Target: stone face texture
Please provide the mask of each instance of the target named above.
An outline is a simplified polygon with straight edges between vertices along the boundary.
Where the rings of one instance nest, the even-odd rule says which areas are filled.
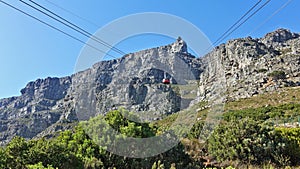
[[[190,100],[181,97],[179,93],[172,86],[161,83],[164,78],[169,78],[174,85],[185,85],[190,81],[194,81],[198,79],[201,71],[200,61],[187,52],[187,45],[181,38],[172,44],[125,55],[121,58],[97,63],[90,68],[67,77],[39,79],[33,82],[29,82],[24,89],[21,90],[21,96],[8,98],[0,100],[0,140],[2,145],[5,144],[16,135],[30,139],[30,138],[50,135],[57,130],[63,130],[69,128],[71,123],[81,120],[86,120],[97,114],[104,114],[111,110],[121,107],[124,107],[132,111],[139,113],[141,120],[149,120],[160,119],[163,115],[174,113],[180,110],[182,106],[187,106]],[[143,112],[151,112],[151,113],[144,116]]]
[[[300,72],[300,41],[299,34],[293,33],[285,29],[280,29],[267,34],[263,38],[257,39],[253,39],[250,37],[231,40],[226,43],[219,46],[206,56],[202,58],[203,62],[208,63],[204,71],[200,76],[200,80],[199,95],[201,99],[210,99],[217,89],[213,89],[214,84],[221,82],[224,84],[218,86],[225,87],[226,101],[250,97],[254,95],[276,90],[277,88],[292,86],[298,86],[300,81],[299,70]],[[277,78],[271,75],[276,71],[285,73],[285,77]],[[223,70],[218,72],[212,70],[219,70]],[[222,79],[223,75],[226,79]]]

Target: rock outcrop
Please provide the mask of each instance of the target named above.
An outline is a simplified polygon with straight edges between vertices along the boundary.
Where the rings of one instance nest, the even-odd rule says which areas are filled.
[[[186,44],[181,38],[169,45],[145,50],[139,52],[127,54],[121,58],[97,63],[90,68],[67,77],[39,79],[33,82],[28,83],[25,88],[21,90],[21,96],[2,99],[0,101],[0,144],[5,144],[16,135],[28,138],[47,136],[56,131],[68,129],[79,120],[86,120],[90,117],[100,113],[104,114],[110,110],[123,107],[137,113],[141,121],[159,119],[166,115],[176,112],[189,106],[190,102],[207,101],[214,101],[218,99],[222,102],[250,97],[258,94],[276,90],[283,87],[300,85],[300,39],[299,34],[293,33],[285,29],[279,29],[259,39],[254,39],[250,37],[231,40],[215,48],[212,52],[201,58],[197,58],[188,53]],[[171,85],[161,83],[164,78],[170,79]]]
[[[275,31],[267,34],[263,38],[255,39],[249,37],[231,40],[215,48],[212,52],[205,56],[202,60],[207,63],[207,67],[201,75],[200,82],[200,95],[202,99],[210,99],[216,89],[211,87],[218,82],[222,81],[223,83],[217,86],[227,90],[221,94],[226,95],[227,100],[236,100],[242,98],[247,98],[259,94],[275,90],[282,87],[295,86],[300,85],[300,39],[299,34],[293,33],[285,29],[279,29]],[[211,70],[219,70],[219,72],[214,72]],[[225,76],[225,79],[219,78]]]
[[[21,96],[4,99],[0,99],[0,140],[3,145],[13,137],[17,135],[27,138],[48,135],[58,130],[63,130],[71,127],[73,122],[80,120],[86,120],[95,115],[100,113],[104,114],[110,110],[120,107],[124,107],[137,113],[141,121],[159,119],[165,115],[174,113],[185,107],[187,107],[192,99],[191,95],[197,96],[195,92],[197,88],[195,84],[202,70],[198,59],[187,52],[187,44],[181,39],[169,45],[145,50],[135,53],[128,54],[121,58],[97,63],[87,70],[79,72],[69,77],[39,79],[33,82],[29,82],[24,89],[21,90]],[[172,85],[163,84],[162,81],[165,77],[171,80]],[[184,90],[179,87],[191,85],[195,90],[190,89]]]

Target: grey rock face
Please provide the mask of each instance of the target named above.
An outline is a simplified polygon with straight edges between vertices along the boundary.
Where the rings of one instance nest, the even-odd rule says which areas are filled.
[[[49,77],[45,79],[39,79],[34,82],[32,82],[28,83],[26,87],[20,91],[23,96],[27,96],[30,97],[34,96],[34,98],[42,98],[52,100],[59,100],[63,98],[65,96],[66,92],[66,91],[69,87],[71,83],[71,79],[69,77],[63,78],[51,78]],[[38,89],[40,90],[35,90]]]
[[[285,29],[279,29],[275,31],[267,34],[260,40],[264,43],[270,45],[279,44],[276,46],[284,46],[282,44],[289,40],[298,38],[299,36],[299,34],[290,32],[289,30]]]
[[[193,56],[187,52],[187,45],[182,39],[178,39],[177,41],[169,45],[145,50],[135,53],[128,54],[121,58],[97,63],[87,70],[77,73],[69,77],[39,79],[33,82],[29,82],[24,89],[21,90],[21,96],[4,99],[0,99],[0,138],[1,144],[5,144],[16,135],[28,138],[38,137],[49,135],[53,132],[69,128],[71,123],[86,119],[97,114],[104,114],[110,110],[120,107],[124,107],[137,113],[141,118],[141,120],[147,120],[160,119],[163,115],[174,113],[187,106],[192,99],[182,97],[178,86],[187,84],[198,79],[201,72],[200,62]],[[169,78],[175,87],[161,83],[163,78]]]
[[[225,44],[219,46],[203,58],[204,63],[210,60],[214,60],[212,64],[207,64],[210,69],[206,68],[203,74],[201,74],[199,95],[202,99],[207,100],[215,93],[217,89],[212,87],[215,83],[220,82],[224,85],[217,86],[227,90],[221,94],[226,95],[227,100],[237,100],[237,99],[250,97],[254,95],[276,90],[282,87],[294,86],[299,85],[300,78],[299,74],[300,60],[300,41],[299,34],[293,33],[285,29],[280,29],[267,34],[262,39],[253,39],[250,37],[237,39],[229,41]],[[278,79],[276,73],[276,72],[285,74]],[[214,72],[210,70],[217,70],[222,68],[222,72]],[[214,79],[220,79],[220,75],[226,79],[216,80]]]
[[[142,120],[160,119],[164,114],[170,114],[178,111],[185,106],[187,101],[174,91],[174,87],[168,85],[162,84],[162,80],[166,78],[170,79],[173,85],[186,85],[191,81],[196,81],[199,77],[201,70],[200,62],[193,56],[187,52],[187,45],[182,39],[178,39],[175,43],[165,46],[149,49],[134,53],[128,54],[119,59],[97,63],[91,69],[74,75],[73,80],[73,89],[77,105],[76,109],[79,119],[86,119],[91,116],[98,113],[105,113],[117,107],[122,107],[138,113]],[[154,112],[150,115],[144,116],[146,112]]]
[[[34,82],[28,83],[25,88],[21,90],[22,95],[18,97],[14,97],[0,100],[0,124],[1,122],[0,136],[1,144],[4,144],[16,135],[18,135],[27,138],[31,138],[35,136],[39,133],[43,131],[48,127],[55,123],[59,120],[62,113],[63,113],[63,109],[56,109],[54,108],[60,100],[64,98],[71,83],[71,77],[65,77],[63,78],[53,78],[39,79]]]

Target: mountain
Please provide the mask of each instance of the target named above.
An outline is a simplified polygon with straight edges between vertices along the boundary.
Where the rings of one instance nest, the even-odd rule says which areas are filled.
[[[250,97],[282,88],[300,85],[300,36],[285,29],[280,29],[267,34],[263,38],[254,39],[250,37],[231,40],[219,46],[202,58],[198,58],[188,53],[186,44],[180,37],[172,44],[128,54],[118,59],[103,61],[95,64],[90,68],[67,77],[39,79],[33,82],[29,82],[21,92],[22,96],[0,99],[0,136],[1,144],[4,145],[16,135],[29,139],[46,135],[50,137],[55,131],[69,129],[79,120],[85,120],[99,113],[104,114],[110,110],[122,107],[138,113],[141,121],[150,121],[160,119],[170,114],[175,113],[187,107],[192,103],[204,101],[213,101],[220,98],[221,102],[226,102]],[[163,78],[171,80],[171,85],[162,83]]]
[[[118,59],[100,62],[95,64],[90,68],[67,77],[39,79],[33,82],[29,82],[24,89],[21,90],[22,95],[18,97],[13,97],[0,100],[0,139],[2,144],[6,143],[16,135],[28,138],[43,136],[58,130],[64,130],[70,128],[79,120],[85,120],[95,115],[100,113],[104,114],[110,110],[122,107],[139,113],[141,121],[148,120],[159,119],[168,114],[174,113],[187,106],[192,99],[191,95],[196,96],[196,92],[189,89],[182,94],[190,97],[181,97],[180,90],[180,86],[193,86],[197,89],[196,81],[199,77],[201,70],[200,60],[188,53],[186,43],[180,38],[170,45],[145,50],[135,53],[128,54]],[[169,79],[173,86],[161,83],[164,78]]]
[[[300,41],[299,34],[290,32],[289,30],[283,29],[279,29],[267,34],[263,37],[258,39],[254,39],[250,37],[236,39],[228,41],[228,42],[217,47],[211,52],[203,58],[207,64],[204,72],[200,76],[200,93],[201,99],[210,99],[216,91],[212,86],[219,84],[218,87],[222,87],[223,93],[226,97],[226,101],[231,101],[243,98],[248,98],[260,94],[273,91],[283,87],[300,86],[300,71],[299,67],[300,61]]]

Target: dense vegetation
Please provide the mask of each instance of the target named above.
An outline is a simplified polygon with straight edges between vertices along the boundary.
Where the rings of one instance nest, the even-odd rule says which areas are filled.
[[[201,117],[193,127],[188,135],[176,146],[171,150],[150,158],[132,158],[119,156],[106,151],[106,147],[95,144],[102,141],[107,142],[110,138],[104,137],[90,138],[94,135],[87,134],[100,131],[108,132],[106,124],[126,136],[140,138],[145,138],[154,136],[163,133],[176,118],[176,114],[155,123],[138,123],[131,120],[137,117],[124,110],[115,110],[110,112],[104,116],[98,116],[93,118],[88,122],[81,122],[72,130],[61,132],[57,137],[50,139],[40,139],[27,141],[20,137],[15,137],[7,146],[0,149],[0,168],[27,168],[31,169],[50,168],[143,168],[202,168],[206,166],[225,167],[230,166],[238,168],[245,168],[250,166],[258,168],[283,168],[288,166],[295,167],[300,166],[300,129],[295,122],[299,122],[300,113],[300,104],[292,103],[286,103],[276,106],[262,106],[254,108],[235,109],[229,106],[220,123],[215,129],[214,132],[206,142],[199,142],[198,138],[200,137],[206,115],[206,110],[198,111],[198,117]],[[121,137],[115,139],[119,140],[123,139],[122,135]]]
[[[209,152],[220,161],[232,161],[237,160],[243,163],[259,164],[268,163],[273,163],[279,166],[299,165],[300,158],[299,153],[300,153],[299,148],[300,128],[293,128],[279,127],[278,125],[288,121],[292,122],[297,120],[297,116],[295,113],[299,112],[300,108],[300,104],[288,104],[276,107],[266,107],[255,109],[251,109],[234,111],[230,111],[224,115],[224,119],[220,125],[219,125],[210,139],[208,144]],[[296,123],[295,126],[290,127],[297,127]]]
[[[48,140],[44,139],[33,140],[27,141],[20,137],[16,137],[4,148],[0,149],[0,168],[27,168],[31,169],[38,168],[64,168],[68,169],[83,168],[152,168],[166,167],[167,168],[176,167],[183,168],[189,165],[192,161],[187,154],[184,153],[184,147],[181,143],[172,149],[155,157],[142,159],[122,157],[111,153],[105,150],[105,147],[98,146],[85,132],[84,128],[87,127],[87,122],[82,122],[75,129],[61,132],[59,136]],[[125,135],[133,137],[150,137],[156,134],[156,128],[146,123],[135,123],[125,118],[122,113],[123,110],[110,111],[106,116],[98,116],[90,120],[89,125],[99,126],[103,125],[103,120],[115,129]]]

